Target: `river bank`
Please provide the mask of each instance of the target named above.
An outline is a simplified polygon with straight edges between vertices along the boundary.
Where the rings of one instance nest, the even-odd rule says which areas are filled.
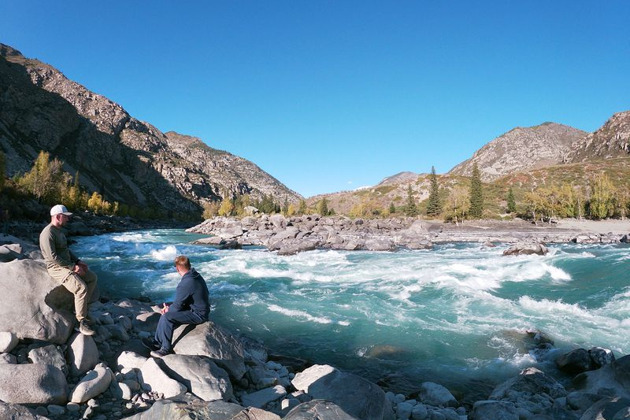
[[[206,220],[186,231],[211,236],[196,243],[232,248],[252,245],[264,247],[281,255],[290,255],[314,249],[389,251],[400,249],[430,249],[433,243],[454,242],[508,243],[527,242],[558,243],[612,243],[627,242],[630,234],[630,221],[590,221],[566,220],[552,224],[535,224],[519,219],[507,221],[481,220],[455,224],[411,218],[371,219],[350,219],[346,217],[321,217],[317,215],[299,216],[287,218],[281,215],[263,216],[257,217],[246,217],[242,219],[219,217]]]

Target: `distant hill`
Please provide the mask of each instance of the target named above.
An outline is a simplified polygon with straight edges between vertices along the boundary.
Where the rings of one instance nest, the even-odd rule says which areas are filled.
[[[480,149],[469,159],[459,164],[448,172],[452,175],[471,176],[473,164],[477,163],[483,181],[490,181],[515,172],[521,172],[553,165],[563,162],[573,145],[583,139],[588,133],[571,127],[555,123],[548,122],[537,126],[524,128],[520,127],[515,128],[491,141]]]
[[[227,152],[210,148],[199,139],[171,132],[163,133],[150,124],[136,119],[130,115],[118,104],[68,79],[54,67],[36,60],[26,58],[14,48],[0,43],[0,147],[7,157],[7,171],[9,176],[28,171],[41,149],[65,162],[65,170],[72,174],[79,172],[81,184],[91,192],[98,191],[108,200],[139,206],[151,206],[177,212],[199,212],[203,203],[234,194],[249,194],[255,199],[260,199],[263,194],[273,196],[277,202],[297,202],[301,197],[251,162]]]
[[[615,114],[598,130],[577,141],[572,144],[572,149],[565,159],[566,163],[586,162],[601,159],[607,159],[630,156],[630,111],[626,111]]]
[[[587,191],[590,182],[597,174],[606,173],[616,187],[630,192],[630,111],[615,114],[598,130],[590,134],[561,124],[547,123],[527,128],[516,128],[490,142],[474,153],[472,158],[454,167],[449,173],[437,176],[441,197],[444,202],[454,187],[469,188],[473,162],[477,162],[484,181],[485,206],[491,214],[500,214],[505,211],[507,192],[512,187],[517,203],[525,204],[525,194],[541,187],[568,185]],[[386,178],[375,186],[364,189],[310,197],[306,203],[313,206],[324,197],[328,200],[328,208],[342,214],[361,213],[366,216],[386,213],[391,205],[400,211],[406,202],[408,189],[410,185],[416,201],[422,210],[429,195],[430,182],[428,174],[416,174],[412,172],[402,172]]]

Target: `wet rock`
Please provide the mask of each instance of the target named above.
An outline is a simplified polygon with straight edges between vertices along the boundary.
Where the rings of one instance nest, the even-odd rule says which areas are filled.
[[[569,374],[574,375],[590,370],[594,368],[590,354],[586,349],[578,348],[560,356],[556,360],[556,365],[560,370]]]
[[[323,399],[334,402],[347,413],[358,418],[370,420],[393,419],[394,415],[391,405],[381,388],[361,377],[348,373],[340,371],[329,365],[315,365],[295,375],[292,383],[296,389],[304,391],[316,399]]]
[[[540,243],[519,243],[511,246],[502,253],[506,256],[515,255],[533,255],[531,254],[540,255],[546,255],[548,252],[548,248],[544,244]]]

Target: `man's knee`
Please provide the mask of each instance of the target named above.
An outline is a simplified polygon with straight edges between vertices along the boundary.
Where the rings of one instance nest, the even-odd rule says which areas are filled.
[[[64,287],[75,295],[78,296],[85,296],[87,293],[87,284],[76,274],[74,273],[69,275],[63,283]]]

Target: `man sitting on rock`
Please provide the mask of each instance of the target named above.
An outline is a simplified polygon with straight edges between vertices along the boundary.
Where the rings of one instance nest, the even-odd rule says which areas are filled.
[[[87,265],[79,259],[69,250],[66,237],[61,228],[69,221],[72,214],[65,206],[58,204],[50,209],[51,221],[42,231],[39,238],[40,248],[46,263],[48,273],[52,278],[60,283],[68,290],[74,294],[75,314],[78,321],[78,331],[85,335],[94,335],[95,331],[88,325],[88,313],[87,309],[89,301],[97,285],[97,275],[89,270]]]
[[[200,324],[208,320],[209,310],[209,292],[204,279],[191,265],[188,257],[182,255],[177,257],[174,262],[176,270],[182,277],[177,287],[174,301],[170,306],[165,304],[161,311],[162,316],[160,317],[154,339],[143,339],[143,344],[152,350],[150,354],[153,357],[160,358],[172,352],[172,343],[173,332],[176,327],[183,324]]]

